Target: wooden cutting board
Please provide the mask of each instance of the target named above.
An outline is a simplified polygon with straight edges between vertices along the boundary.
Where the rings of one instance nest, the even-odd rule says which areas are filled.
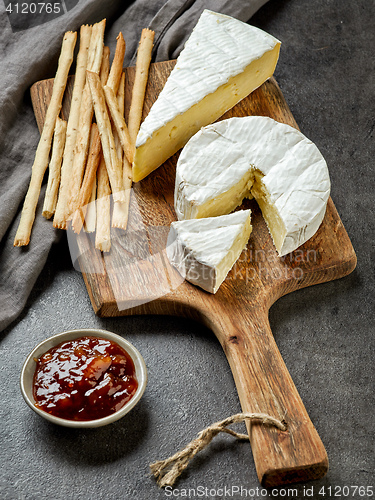
[[[177,153],[162,166],[145,179],[133,185],[128,231],[113,230],[112,248],[109,255],[104,256],[94,249],[91,237],[83,233],[77,240],[76,254],[94,310],[99,316],[113,316],[139,314],[171,314],[196,319],[211,328],[221,343],[230,365],[244,412],[262,412],[287,421],[288,429],[284,431],[258,424],[247,424],[256,468],[261,484],[268,487],[320,478],[328,471],[328,461],[325,449],[307,413],[275,343],[268,320],[269,307],[281,296],[304,287],[340,278],[350,273],[356,267],[356,255],[331,198],[322,225],[314,237],[294,252],[283,258],[279,258],[259,209],[254,201],[246,200],[242,208],[251,208],[253,229],[248,245],[216,294],[212,295],[182,280],[176,271],[170,266],[165,254],[166,238],[170,224],[175,218],[173,199]],[[264,115],[296,127],[296,123],[273,77],[222,117]],[[152,64],[144,109],[145,116],[155,100],[175,63],[169,62]],[[35,83],[30,92],[39,128],[41,128],[52,91],[53,79]],[[126,68],[126,112],[127,116],[134,77],[134,68]],[[68,85],[61,116],[67,119],[72,87],[72,77]]]

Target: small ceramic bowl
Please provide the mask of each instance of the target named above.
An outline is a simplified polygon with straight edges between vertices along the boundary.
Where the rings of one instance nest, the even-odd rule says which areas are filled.
[[[108,331],[96,329],[81,329],[63,332],[48,338],[36,346],[28,356],[22,368],[20,379],[20,386],[22,394],[26,402],[37,414],[50,421],[56,424],[68,427],[81,428],[90,428],[103,426],[118,420],[128,413],[138,402],[141,398],[145,390],[147,382],[147,370],[143,358],[137,349],[129,342],[120,336]],[[106,417],[94,420],[84,421],[77,421],[65,419],[51,415],[35,406],[35,401],[33,395],[33,379],[36,367],[35,359],[37,359],[48,350],[62,342],[73,340],[84,336],[101,337],[117,343],[121,347],[128,353],[134,362],[136,377],[138,381],[138,387],[136,392],[132,398],[121,408],[116,412]]]

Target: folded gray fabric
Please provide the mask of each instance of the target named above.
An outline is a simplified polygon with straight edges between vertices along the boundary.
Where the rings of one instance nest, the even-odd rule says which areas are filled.
[[[113,53],[118,32],[122,31],[126,40],[125,66],[135,64],[136,51],[142,28],[149,27],[155,31],[155,43],[153,60],[158,61],[172,59],[177,57],[202,11],[206,8],[233,16],[246,22],[268,0],[152,0],[125,1],[121,0],[92,0],[70,1],[60,2],[64,10],[51,20],[47,13],[39,18],[5,11],[11,2],[6,1],[0,3],[0,303],[0,330],[4,329],[19,315],[36,280],[45,263],[52,244],[58,241],[64,232],[53,229],[52,224],[41,216],[43,189],[41,195],[29,246],[24,248],[12,247],[18,225],[23,201],[27,190],[39,134],[30,102],[29,89],[34,82],[55,76],[63,33],[68,30],[78,30],[81,25],[107,18],[106,41]]]

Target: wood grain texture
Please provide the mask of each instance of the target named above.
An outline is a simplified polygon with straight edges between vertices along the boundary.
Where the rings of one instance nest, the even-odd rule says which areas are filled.
[[[315,236],[294,252],[282,258],[278,256],[260,211],[255,201],[246,200],[241,208],[251,208],[253,230],[248,245],[216,294],[212,295],[186,282],[182,282],[177,272],[170,266],[165,254],[166,238],[171,221],[175,220],[173,201],[175,170],[178,153],[147,178],[133,186],[127,232],[114,230],[110,255],[106,256],[95,250],[88,235],[82,234],[78,237],[79,260],[88,292],[95,312],[101,316],[113,316],[139,314],[170,314],[189,317],[202,322],[214,331],[224,350],[232,370],[243,411],[267,413],[279,419],[285,418],[288,428],[286,432],[256,424],[249,424],[248,429],[256,467],[261,484],[268,487],[320,478],[328,471],[328,461],[325,449],[309,417],[275,343],[268,320],[269,307],[281,296],[304,287],[340,278],[350,273],[356,267],[356,255],[331,198],[323,222]],[[261,115],[270,117],[298,128],[277,84],[273,77],[222,117]],[[158,95],[174,64],[170,61],[151,65],[144,110],[145,116]],[[48,80],[34,84],[31,94],[38,126],[42,126],[52,87],[52,81]],[[126,68],[127,115],[136,68]],[[72,82],[69,82],[67,95],[63,104],[62,116],[66,119],[69,112],[69,101]]]

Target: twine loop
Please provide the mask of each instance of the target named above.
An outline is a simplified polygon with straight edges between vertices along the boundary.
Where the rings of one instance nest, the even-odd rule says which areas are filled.
[[[266,414],[260,413],[238,413],[213,424],[199,432],[196,438],[192,441],[184,448],[165,460],[157,461],[149,466],[151,471],[160,487],[173,486],[176,480],[187,466],[190,461],[196,454],[207,446],[215,436],[222,432],[229,434],[239,439],[249,439],[248,434],[242,434],[227,428],[229,425],[247,420],[275,427],[282,431],[286,431],[287,427],[285,420],[280,420]]]

